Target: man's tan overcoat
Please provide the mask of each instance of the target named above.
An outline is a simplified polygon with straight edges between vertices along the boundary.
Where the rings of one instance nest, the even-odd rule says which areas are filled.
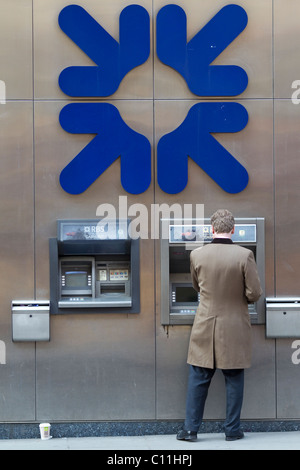
[[[201,248],[196,249],[191,252],[191,272],[193,285],[196,290],[200,292],[200,301],[195,318],[191,334],[187,362],[192,365],[209,368],[231,369],[248,368],[251,364],[251,327],[248,309],[248,301],[253,302],[258,300],[262,293],[253,252],[234,243],[229,239],[217,238],[211,243]]]

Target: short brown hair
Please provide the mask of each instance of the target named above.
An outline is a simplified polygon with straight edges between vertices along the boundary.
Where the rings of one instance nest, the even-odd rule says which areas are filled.
[[[229,211],[225,209],[218,209],[211,217],[211,223],[216,233],[230,233],[234,227],[235,222],[233,214]]]

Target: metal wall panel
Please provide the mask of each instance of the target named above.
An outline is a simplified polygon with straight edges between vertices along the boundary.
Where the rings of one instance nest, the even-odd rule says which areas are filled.
[[[248,23],[244,31],[214,61],[213,65],[236,65],[244,68],[248,76],[248,87],[242,95],[243,98],[272,98],[272,0],[245,0],[233,2],[246,10],[248,17]],[[192,99],[196,97],[189,90],[183,78],[176,71],[165,65],[155,56],[155,99]],[[187,35],[188,41],[223,7],[231,3],[225,0],[200,0],[178,0],[171,3],[181,6],[185,11],[187,18]],[[164,0],[154,0],[154,22],[159,10],[168,3]]]
[[[59,89],[58,78],[61,71],[67,67],[78,65],[82,66],[95,65],[93,61],[61,30],[58,24],[58,17],[61,10],[72,2],[65,0],[34,0],[34,52],[35,74],[35,99],[61,99],[67,96]],[[133,3],[143,6],[148,12],[151,19],[152,7],[152,0],[128,2],[127,0],[111,0],[107,1],[91,0],[84,0],[79,3],[97,21],[101,24],[114,39],[119,40],[119,15],[125,7]],[[115,92],[112,99],[145,99],[153,97],[152,68],[152,53],[149,58],[143,65],[134,69],[125,77],[116,93]],[[150,18],[150,29],[152,24]]]
[[[0,3],[0,65],[0,80],[4,80],[6,87],[6,99],[32,99],[33,94],[32,57],[32,0],[1,0]]]
[[[51,344],[39,345],[37,357],[37,415],[55,419],[128,419],[155,418],[154,337],[154,295],[153,276],[154,266],[152,241],[141,241],[141,313],[137,315],[119,315],[57,316],[51,319]],[[48,252],[47,239],[56,235],[55,221],[59,218],[95,218],[98,204],[108,203],[119,209],[119,196],[127,196],[128,207],[141,199],[125,193],[120,182],[120,162],[116,161],[85,193],[77,197],[64,192],[58,183],[59,171],[91,140],[92,136],[68,134],[61,129],[58,122],[58,113],[66,102],[55,102],[55,98],[67,98],[60,90],[57,83],[60,72],[69,65],[89,65],[93,62],[60,30],[57,21],[61,9],[71,3],[61,0],[46,2],[34,1],[35,35],[35,97],[39,99],[52,99],[50,103],[42,102],[36,103],[36,170],[37,202],[36,209],[37,231],[37,258]],[[112,99],[144,98],[143,101],[113,101],[129,126],[146,135],[152,143],[152,101],[144,100],[153,96],[152,55],[146,63],[130,72],[130,77],[125,77]],[[119,34],[119,15],[128,2],[124,1],[99,2],[91,0],[80,3],[117,41]],[[38,292],[42,295],[46,295],[49,282],[48,263],[41,266],[37,264]],[[148,206],[152,200],[151,187],[141,201]],[[134,3],[143,5],[151,15],[152,1]],[[62,388],[67,390],[59,404],[57,398]],[[50,388],[46,386],[50,377],[54,379]],[[83,387],[77,387],[78,377]],[[56,353],[49,355],[54,346]]]
[[[299,295],[299,265],[300,261],[298,235],[300,224],[300,219],[296,209],[300,203],[299,180],[299,126],[300,120],[299,107],[289,99],[287,100],[275,100],[274,124],[275,134],[275,185],[276,243],[275,247],[276,259],[276,296]],[[292,360],[292,348],[293,338],[284,340],[276,339],[277,392],[277,416],[282,419],[299,418],[300,410],[297,390],[299,381],[300,368]]]
[[[300,258],[299,250],[298,235],[300,224],[300,218],[296,209],[300,202],[299,177],[299,134],[300,112],[299,107],[293,104],[291,100],[276,100],[274,117],[275,127],[275,159],[276,193],[275,203],[276,213],[276,296],[291,295],[295,296],[299,295],[299,283],[298,278]]]
[[[278,419],[300,419],[299,389],[300,371],[300,366],[298,362],[299,358],[299,354],[297,350],[299,351],[299,344],[293,347],[293,339],[281,339],[276,341],[276,354],[277,376],[277,415]],[[293,362],[292,355],[296,352],[296,363]]]
[[[141,314],[122,314],[56,315],[51,318],[51,343],[37,345],[37,419],[67,420],[155,419],[155,345],[154,322],[154,248],[152,240],[141,240]],[[119,207],[119,195],[128,197],[128,207],[141,200],[139,196],[127,195],[120,184],[120,165],[118,160],[82,195],[72,196],[64,192],[58,182],[59,172],[93,136],[71,135],[61,129],[58,122],[58,113],[64,102],[36,102],[35,107],[36,190],[36,255],[37,291],[40,296],[49,296],[48,237],[56,237],[56,218],[95,218],[98,205],[106,203]],[[126,122],[152,140],[152,101],[114,101]],[[151,188],[144,196],[143,203],[149,206],[152,198]]]
[[[31,299],[34,295],[34,217],[33,160],[32,133],[32,125],[33,115],[31,102],[16,102],[10,101],[0,105],[0,139],[1,143],[0,158],[0,217],[1,221],[0,240],[0,268],[1,273],[0,292],[0,340],[4,341],[6,350],[6,364],[0,363],[0,394],[1,398],[0,413],[0,421],[13,420],[18,421],[31,420],[35,418],[35,350],[34,344],[20,344],[12,342],[11,320],[11,299],[19,298]]]
[[[273,177],[273,102],[254,98],[272,98],[272,1],[258,2],[234,2],[246,9],[248,16],[248,25],[241,35],[216,59],[215,64],[235,64],[244,68],[248,75],[249,83],[239,102],[245,106],[249,115],[249,123],[242,132],[235,134],[219,134],[214,136],[247,168],[250,180],[248,186],[242,193],[235,195],[227,194],[212,181],[193,161],[189,160],[189,180],[186,189],[178,195],[166,195],[156,185],[156,202],[204,204],[205,217],[209,217],[218,207],[227,207],[238,217],[253,216],[266,216],[266,291],[272,294],[274,290]],[[159,324],[161,315],[157,314],[157,414],[159,418],[176,418],[179,409],[180,417],[184,416],[187,370],[185,362],[188,347],[189,329],[175,326],[165,329]],[[190,93],[183,78],[173,70],[163,65],[155,57],[155,132],[156,146],[161,136],[175,129],[184,119],[189,109],[197,101],[180,101],[181,99],[190,100],[194,95]],[[262,333],[264,328],[253,327],[254,349],[259,356],[253,358],[253,365],[246,375],[246,388],[243,414],[247,418],[276,417],[275,396],[257,400],[258,395],[263,396],[266,387],[275,391],[275,371],[267,366],[274,353],[274,342],[266,343]],[[212,3],[208,1],[198,2],[192,0],[188,2],[179,1],[175,2],[185,10],[187,16],[188,40],[222,7],[229,3],[222,1]],[[212,383],[205,413],[206,418],[223,418],[225,402],[223,378],[221,374],[216,374]],[[154,15],[166,3],[161,0],[155,0]],[[175,356],[179,366],[167,367]],[[159,293],[159,276],[156,288]],[[242,98],[251,98],[245,102]]]
[[[120,159],[116,160],[84,193],[76,196],[66,193],[59,184],[59,175],[62,170],[92,139],[94,135],[70,134],[62,129],[58,119],[60,111],[67,103],[60,101],[49,101],[35,102],[35,144],[36,192],[37,196],[35,206],[36,210],[37,230],[39,235],[36,239],[36,248],[38,253],[43,253],[43,256],[48,257],[48,239],[56,236],[56,219],[96,218],[97,206],[107,203],[115,206],[118,216],[119,197],[127,197],[127,203],[128,207],[137,202],[143,202],[147,207],[152,201],[151,186],[142,198],[138,195],[130,195],[123,189],[120,180]],[[122,101],[112,102],[117,107],[122,117],[131,128],[143,134],[152,142],[152,101]],[[44,264],[37,264],[37,296],[49,296],[49,281],[48,262]]]
[[[185,190],[180,193],[173,195],[165,194],[156,184],[156,203],[166,202],[171,205],[175,203],[186,204],[204,204],[205,217],[209,217],[218,207],[226,207],[233,212],[236,217],[266,217],[266,289],[270,296],[274,292],[274,229],[273,206],[273,105],[271,100],[238,100],[247,109],[249,116],[249,121],[246,127],[240,133],[226,134],[215,134],[214,137],[245,166],[249,175],[249,183],[245,190],[240,193],[233,195],[225,192],[193,161],[189,159],[189,179]],[[156,145],[161,136],[178,127],[195,101],[166,101],[158,100],[155,104]]]
[[[218,208],[225,207],[232,211],[236,217],[246,217],[262,216],[266,217],[266,291],[273,295],[274,289],[274,234],[273,205],[273,106],[271,100],[239,100],[245,106],[249,114],[249,123],[243,131],[233,134],[219,134],[214,136],[246,167],[249,174],[249,184],[243,192],[235,195],[226,193],[197,166],[193,161],[189,161],[189,177],[188,184],[184,191],[176,195],[167,195],[156,187],[156,203],[204,204],[204,213],[207,218]],[[184,414],[187,371],[186,360],[190,328],[179,326],[164,328],[160,325],[159,301],[157,301],[157,413],[159,418],[175,418]],[[253,326],[255,356],[252,368],[247,373],[247,391],[245,395],[244,412],[248,418],[275,417],[275,397],[264,396],[264,389],[275,389],[275,380],[274,369],[268,366],[274,355],[274,342],[265,340],[262,327]],[[178,127],[195,101],[156,100],[155,107],[156,140],[166,133]],[[223,380],[222,374],[217,374],[213,381],[206,409],[206,418],[223,418],[224,404],[222,400]],[[156,291],[158,297],[160,290],[159,265],[159,250],[157,246],[156,261]],[[263,398],[258,401],[254,400],[258,395]]]
[[[300,5],[298,0],[274,0],[274,94],[275,98],[291,98],[292,94],[295,90],[292,85],[295,80],[300,80],[300,40],[299,23]]]

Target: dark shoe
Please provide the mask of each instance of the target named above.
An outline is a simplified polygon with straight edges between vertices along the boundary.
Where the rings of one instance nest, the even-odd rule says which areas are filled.
[[[226,436],[226,441],[233,441],[238,440],[244,438],[244,433],[241,431],[239,431],[237,435],[233,436]]]
[[[183,429],[179,431],[177,435],[177,440],[182,440],[189,441],[193,442],[197,440],[197,432],[191,431],[187,431]]]

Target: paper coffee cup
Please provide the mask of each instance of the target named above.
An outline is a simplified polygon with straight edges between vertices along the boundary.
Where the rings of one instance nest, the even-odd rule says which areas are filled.
[[[51,438],[50,433],[51,424],[47,423],[42,423],[39,425],[41,438],[42,440],[46,440]]]

